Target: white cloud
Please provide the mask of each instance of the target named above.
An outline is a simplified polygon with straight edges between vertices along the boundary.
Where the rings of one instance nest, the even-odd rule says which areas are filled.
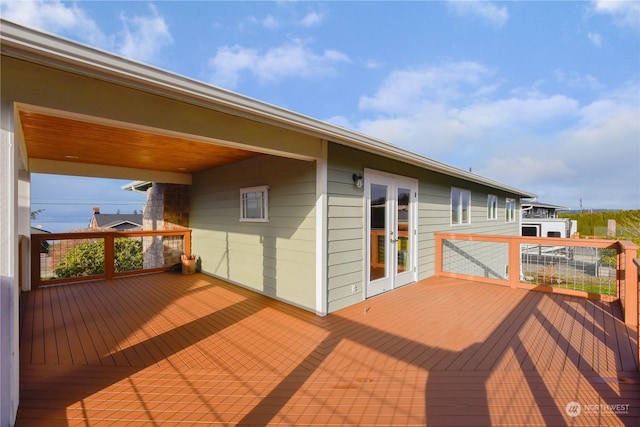
[[[75,3],[68,7],[59,0],[35,0],[33,1],[13,1],[0,3],[0,12],[4,18],[23,25],[66,36],[72,37],[95,47],[115,52],[133,59],[145,62],[150,62],[158,59],[161,49],[172,42],[172,37],[163,17],[159,15],[155,7],[150,4],[150,15],[129,17],[122,14],[120,18],[124,29],[115,35],[105,35],[100,29],[95,21],[88,16],[86,12]]]
[[[577,111],[578,102],[561,94],[536,98],[507,98],[471,104],[459,110],[457,115],[461,121],[476,129],[492,129],[496,128],[524,130],[528,128],[551,122],[561,118],[574,116]]]
[[[353,129],[353,125],[350,122],[346,117],[340,115],[336,115],[328,118],[323,121],[325,121],[341,127],[349,129]]]
[[[478,18],[496,27],[501,27],[505,25],[509,19],[509,14],[506,8],[498,6],[492,2],[486,1],[470,1],[450,0],[448,3],[450,11],[459,16],[466,16]]]
[[[466,169],[472,165],[474,172],[541,195],[558,197],[550,202],[568,203],[581,197],[591,200],[593,207],[640,208],[640,104],[638,100],[640,85],[636,78],[607,94],[594,77],[567,74],[557,70],[556,79],[568,85],[581,85],[593,91],[594,101],[583,102],[563,93],[548,94],[543,91],[544,83],[535,82],[535,88],[498,91],[494,88],[505,85],[493,71],[478,63],[449,63],[420,70],[392,72],[372,96],[363,96],[360,101],[361,112],[368,116],[350,125],[359,131],[418,153]],[[348,126],[349,122],[339,117],[334,121]]]
[[[54,33],[70,36],[75,36],[86,42],[98,47],[106,47],[110,40],[102,33],[95,22],[76,4],[68,6],[57,0],[36,0],[32,1],[10,1],[0,3],[0,15],[5,19],[30,27]]]
[[[245,17],[238,25],[239,30],[244,30],[247,23],[249,26],[260,25],[268,29],[273,30],[288,27],[300,27],[309,28],[321,26],[324,20],[324,15],[318,12],[310,12],[301,18],[292,16],[289,14],[277,14],[275,15],[269,14],[264,18],[260,19],[253,15]]]
[[[300,78],[309,79],[335,74],[337,64],[350,62],[348,56],[336,50],[326,50],[321,53],[314,53],[303,41],[295,40],[290,43],[270,49],[265,52],[239,46],[226,46],[218,49],[216,55],[209,60],[209,66],[213,71],[212,82],[219,85],[230,88],[235,88],[239,81],[241,73],[246,72],[252,74],[261,81],[276,81],[286,78]]]
[[[390,116],[380,116],[375,118],[361,120],[357,125],[357,129],[363,133],[381,139],[423,155],[440,159],[448,152],[452,152],[464,146],[464,141],[474,139],[478,137],[474,130],[449,111],[445,105],[430,103],[425,103],[416,112]]]
[[[640,124],[638,120],[640,112],[637,104],[627,103],[624,98],[613,97],[592,102],[580,108],[572,125],[546,136],[527,135],[525,142],[517,145],[519,153],[510,150],[502,151],[491,149],[491,159],[478,172],[504,182],[508,182],[542,195],[552,194],[562,203],[575,203],[582,197],[594,208],[617,208],[638,209],[640,205]]]
[[[594,46],[601,47],[603,42],[602,37],[599,33],[590,33],[592,32],[588,33],[588,38]]]
[[[564,128],[545,135],[525,134],[522,143],[516,146],[519,151],[534,160],[526,164],[514,150],[503,152],[492,149],[492,160],[480,171],[504,182],[510,182],[538,193],[548,192],[570,201],[576,201],[581,197],[590,201],[591,207],[602,208],[612,207],[634,209],[640,208],[640,171],[638,167],[640,160],[640,107],[637,102],[638,86],[631,83],[623,89],[581,106],[577,109],[574,120]],[[635,102],[629,98],[635,93]]]
[[[250,69],[255,65],[254,61],[259,55],[257,51],[250,49],[243,48],[239,46],[229,47],[225,47],[219,48],[215,56],[209,60],[209,65],[214,71],[212,78],[212,82],[221,86],[229,88],[235,88],[239,80],[239,73],[246,69]]]
[[[367,69],[376,69],[382,67],[384,64],[381,62],[377,60],[373,59],[369,59],[364,61],[364,67]]]
[[[548,185],[561,182],[575,175],[575,174],[566,163],[564,159],[538,155],[532,158],[529,154],[524,156],[504,157],[491,159],[485,169],[489,171],[499,171],[499,175],[507,182],[513,182],[514,178],[524,184],[534,183]]]
[[[623,27],[631,28],[636,30],[640,29],[640,2],[635,0],[630,1],[597,0],[593,2],[593,9],[595,13],[608,15],[612,17],[616,25]]]
[[[559,69],[555,69],[554,73],[557,82],[564,84],[571,88],[587,89],[593,91],[598,91],[604,89],[604,85],[595,77],[589,74],[583,75],[576,73],[568,73]]]
[[[150,5],[151,14],[148,16],[138,16],[128,17],[123,14],[120,17],[124,28],[121,34],[121,43],[118,49],[119,53],[127,57],[144,62],[149,62],[155,60],[163,47],[172,43],[173,39],[164,18],[160,16],[154,6]]]
[[[392,72],[383,83],[374,96],[362,96],[359,102],[359,107],[364,110],[369,110],[395,114],[403,112],[415,111],[422,104],[429,102],[441,102],[453,100],[463,96],[469,86],[475,86],[484,78],[491,75],[493,71],[475,62],[452,62],[437,66],[414,70],[401,70]],[[480,90],[479,86],[474,91]]]
[[[270,29],[275,29],[279,28],[280,25],[277,19],[271,15],[268,15],[267,17],[262,20],[262,24],[265,28]]]
[[[312,13],[309,13],[305,16],[299,21],[299,25],[303,26],[304,27],[312,27],[319,26],[323,21],[323,17],[320,13],[314,12],[310,12]]]

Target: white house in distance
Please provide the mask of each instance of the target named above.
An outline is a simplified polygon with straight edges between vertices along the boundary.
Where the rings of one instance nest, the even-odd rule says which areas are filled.
[[[409,152],[383,141],[174,74],[2,20],[1,25],[0,210],[0,326],[0,427],[13,424],[19,399],[18,333],[19,241],[30,235],[30,174],[47,173],[147,181],[185,188],[188,226],[192,231],[192,252],[201,258],[203,272],[322,315],[431,276],[435,270],[434,231],[520,235],[520,199],[535,195]],[[29,290],[28,273],[21,288]]]
[[[558,211],[569,209],[562,206],[545,203],[540,202],[536,200],[523,200],[521,204],[522,218],[522,236],[572,238],[577,232],[577,221],[558,217]]]

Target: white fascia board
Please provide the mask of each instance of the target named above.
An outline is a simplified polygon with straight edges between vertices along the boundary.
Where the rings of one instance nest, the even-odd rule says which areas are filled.
[[[121,221],[118,221],[100,226],[102,228],[114,228],[120,225],[125,224],[129,224],[138,227],[144,227],[142,226],[144,225],[133,222],[125,220]]]
[[[120,187],[122,190],[135,192],[142,193],[146,193],[146,189],[145,191],[140,190],[140,188],[147,187],[147,188],[151,186],[152,185],[152,181],[132,181],[132,182],[125,184]]]
[[[188,78],[49,34],[24,27],[8,21],[0,20],[0,46],[2,54],[124,85],[140,90],[207,108],[230,113],[242,117],[278,126],[369,152],[458,178],[478,183],[523,197],[532,198],[536,195],[425,157],[372,137],[300,114]]]

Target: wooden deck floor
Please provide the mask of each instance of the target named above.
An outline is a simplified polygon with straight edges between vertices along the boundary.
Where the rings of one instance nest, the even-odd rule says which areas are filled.
[[[435,278],[399,289],[323,318],[201,274],[186,276],[161,274],[40,289],[23,295],[21,327],[21,395],[17,425],[77,426],[124,425],[361,425],[640,425],[640,378],[635,361],[635,332],[623,325],[618,304],[449,279]]]

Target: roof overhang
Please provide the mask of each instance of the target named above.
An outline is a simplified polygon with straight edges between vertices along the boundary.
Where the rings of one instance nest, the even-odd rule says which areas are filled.
[[[141,181],[140,180],[136,181],[130,182],[122,186],[121,187],[122,190],[135,192],[140,193],[146,193],[146,191],[154,184],[150,181]]]
[[[522,205],[523,207],[527,206],[531,208],[537,207],[540,208],[546,208],[558,210],[567,210],[571,209],[565,206],[557,205],[547,203],[539,202],[536,200],[522,200]]]
[[[2,20],[0,27],[0,46],[2,55],[111,83],[192,105],[242,118],[351,147],[440,173],[487,186],[524,197],[536,197],[531,193],[460,169],[411,152],[381,140],[244,96],[197,81],[51,35]],[[249,152],[291,156],[312,161],[315,155],[304,155],[279,151],[270,152],[259,147],[235,146],[228,149],[243,149]],[[152,176],[129,175],[131,179],[154,180]],[[189,141],[193,135],[169,135]],[[152,129],[143,130],[155,136],[158,132]],[[223,140],[202,142],[224,144]]]

